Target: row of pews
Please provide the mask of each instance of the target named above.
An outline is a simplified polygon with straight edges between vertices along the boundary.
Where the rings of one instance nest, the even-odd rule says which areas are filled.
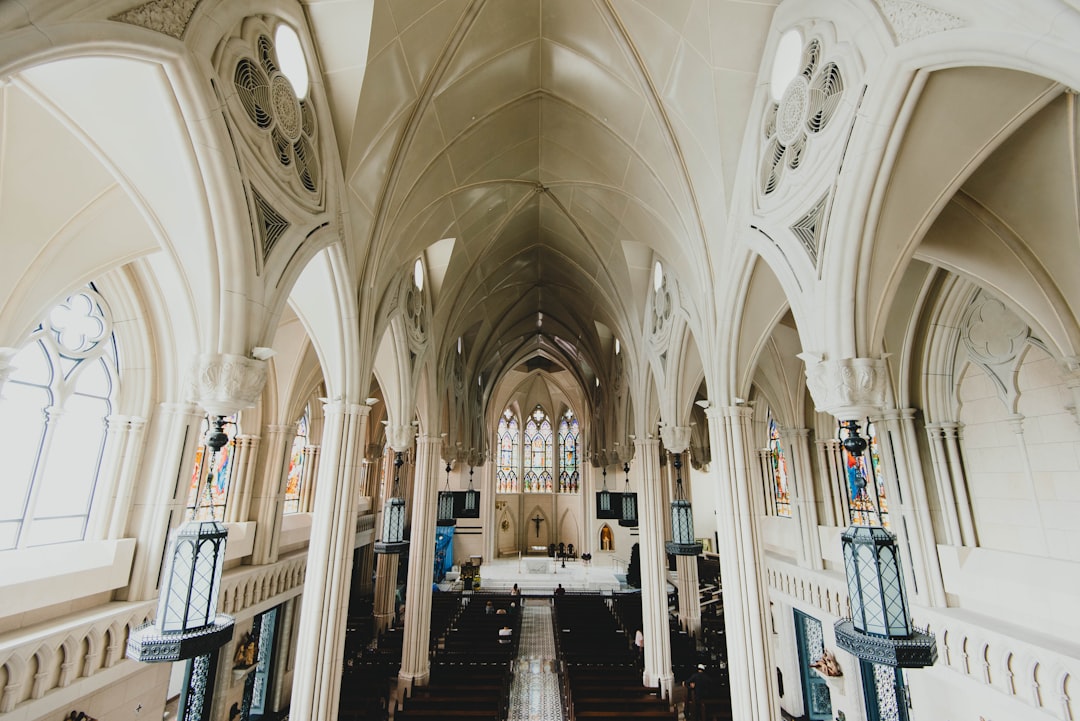
[[[677,713],[657,691],[643,686],[633,633],[640,627],[640,614],[634,618],[632,609],[622,606],[621,622],[613,612],[614,599],[592,594],[565,594],[554,599],[554,624],[556,631],[556,645],[565,676],[564,705],[569,719],[650,719],[675,721]],[[631,626],[623,626],[626,620],[630,620]]]
[[[513,662],[517,655],[521,616],[518,597],[498,594],[438,594],[433,595],[432,624],[431,673],[427,685],[414,687],[407,697],[399,699],[393,714],[394,721],[434,721],[438,719],[488,721],[500,721],[507,717]]]

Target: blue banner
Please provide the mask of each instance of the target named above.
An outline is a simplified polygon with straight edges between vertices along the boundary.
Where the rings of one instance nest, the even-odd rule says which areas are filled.
[[[455,526],[439,526],[436,530],[434,569],[434,582],[442,582],[446,574],[453,566],[453,539]]]

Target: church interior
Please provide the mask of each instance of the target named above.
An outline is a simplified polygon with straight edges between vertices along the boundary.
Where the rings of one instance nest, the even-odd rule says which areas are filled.
[[[10,462],[0,514],[0,720],[9,721],[571,719],[1072,721],[1080,716],[1080,0],[4,0],[0,13],[0,448]]]

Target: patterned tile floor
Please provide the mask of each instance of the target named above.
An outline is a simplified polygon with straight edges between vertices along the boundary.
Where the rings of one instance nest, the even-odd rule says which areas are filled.
[[[531,600],[524,606],[515,675],[512,683],[508,721],[563,721],[556,667],[551,607],[547,601]]]

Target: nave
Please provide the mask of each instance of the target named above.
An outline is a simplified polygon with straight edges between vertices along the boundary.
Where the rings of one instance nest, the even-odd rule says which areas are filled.
[[[533,558],[531,571],[524,560],[504,559],[482,564],[483,591],[462,591],[460,579],[443,583],[432,595],[430,634],[431,672],[429,683],[404,692],[396,682],[402,639],[400,628],[392,627],[373,637],[368,631],[376,621],[362,612],[350,618],[339,718],[348,721],[428,721],[443,717],[517,721],[565,721],[569,719],[620,719],[624,718],[725,720],[731,718],[722,613],[706,618],[702,638],[694,639],[680,625],[676,603],[670,608],[669,625],[676,690],[666,700],[658,689],[642,685],[642,656],[634,644],[636,632],[642,627],[641,592],[626,586],[625,576],[611,567],[587,567],[579,561],[564,566],[552,560],[546,571],[539,570],[540,561]],[[709,698],[690,697],[681,683],[694,674],[705,674],[713,686],[701,692]],[[710,598],[715,586],[703,582],[703,593]],[[508,628],[509,643],[498,632]]]

